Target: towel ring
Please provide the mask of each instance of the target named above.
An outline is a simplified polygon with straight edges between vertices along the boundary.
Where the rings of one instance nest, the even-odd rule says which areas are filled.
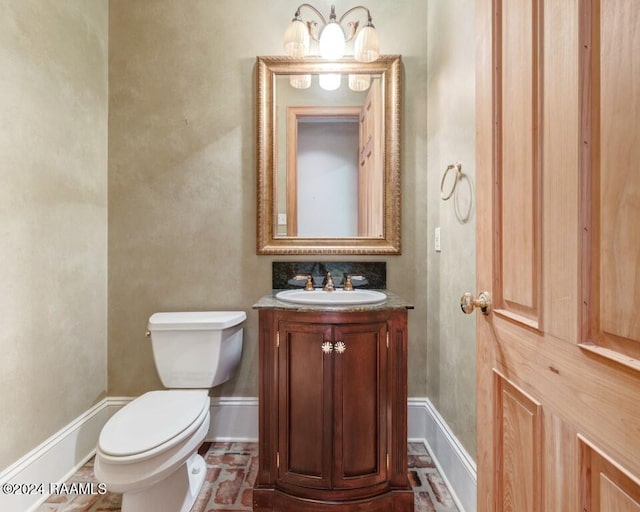
[[[462,211],[462,207],[460,197],[460,190],[457,190],[453,198],[454,207],[454,211],[457,219],[462,223],[466,223],[469,219],[471,215],[472,210],[473,190],[470,178],[467,174],[461,174],[458,181],[462,182],[466,180],[468,189],[468,202],[466,206],[466,211]]]
[[[454,193],[458,182],[462,175],[461,169],[462,165],[459,163],[455,164],[449,164],[446,169],[442,177],[440,187],[440,194],[442,200],[446,201],[450,199]],[[444,187],[447,175],[453,169],[457,170],[456,171],[452,187],[448,194],[444,194]]]

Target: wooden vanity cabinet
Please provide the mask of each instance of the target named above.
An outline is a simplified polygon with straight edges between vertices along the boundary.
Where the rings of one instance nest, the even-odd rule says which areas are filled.
[[[407,431],[406,421],[407,399],[406,372],[407,361],[406,310],[398,308],[369,311],[298,311],[271,309],[260,310],[259,336],[260,350],[260,392],[259,467],[253,495],[254,511],[354,512],[358,511],[413,512],[413,496],[407,477]]]

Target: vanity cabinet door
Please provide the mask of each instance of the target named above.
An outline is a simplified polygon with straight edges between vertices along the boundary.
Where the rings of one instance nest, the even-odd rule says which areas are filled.
[[[333,487],[345,489],[372,486],[387,480],[387,348],[386,343],[387,323],[382,323],[334,325],[334,344],[340,347],[333,353],[333,368],[334,462]]]
[[[284,486],[290,485],[320,489],[329,489],[331,485],[332,441],[332,352],[323,352],[323,342],[332,340],[332,329],[330,325],[281,321],[279,327],[278,372],[278,408],[279,428],[278,439],[279,451],[278,484]]]
[[[319,489],[346,489],[366,487],[386,481],[386,425],[387,379],[386,323],[330,325],[284,321],[280,323],[279,372],[279,483]]]

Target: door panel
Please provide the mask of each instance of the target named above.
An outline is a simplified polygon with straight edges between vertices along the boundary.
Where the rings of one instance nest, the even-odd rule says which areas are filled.
[[[499,171],[503,177],[500,182],[501,235],[499,239],[502,254],[497,254],[498,273],[502,275],[501,284],[501,308],[517,316],[525,316],[537,326],[540,268],[538,245],[539,179],[539,92],[537,63],[539,59],[538,44],[538,34],[539,22],[537,1],[516,2],[505,0],[498,6],[502,11],[498,38],[510,42],[501,46],[501,72],[499,86],[503,92],[498,106],[503,129],[499,147],[500,167]]]
[[[478,511],[539,510],[577,512],[634,511],[640,502],[640,274],[640,171],[640,79],[640,2],[634,0],[477,0],[477,219],[478,291],[488,291],[494,298],[494,311],[477,319]]]
[[[600,252],[602,256],[600,265],[601,311],[600,327],[602,332],[632,341],[637,345],[640,340],[640,316],[634,307],[640,288],[640,238],[638,234],[638,220],[640,216],[640,187],[633,175],[637,175],[640,158],[640,131],[637,127],[640,116],[640,87],[637,83],[640,72],[640,61],[636,58],[640,44],[640,17],[636,0],[610,0],[604,2],[599,15],[600,22],[599,47],[593,49],[601,56],[597,65],[600,69],[600,160],[599,164],[600,194]],[[633,273],[625,273],[626,268],[635,269]]]
[[[322,342],[332,339],[331,328],[323,325],[287,322],[281,322],[279,330],[280,334],[279,360],[280,396],[285,397],[279,404],[280,437],[279,441],[280,453],[279,482],[315,488],[327,488],[331,481],[331,381],[332,377],[331,364],[331,355],[322,352]]]
[[[593,93],[584,100],[592,121],[592,126],[586,128],[591,141],[585,169],[588,174],[592,208],[585,214],[593,227],[591,241],[591,266],[599,271],[593,273],[591,293],[593,344],[604,355],[624,362],[629,358],[640,360],[640,318],[637,307],[640,297],[640,237],[638,233],[638,219],[640,215],[640,184],[637,178],[640,155],[640,131],[637,126],[640,115],[640,85],[637,80],[640,70],[637,54],[640,43],[640,15],[635,0],[610,0],[599,5],[595,1],[584,26],[584,39],[590,41],[592,50],[585,66],[585,73],[595,74],[597,78],[593,85]],[[631,364],[640,370],[640,364]]]
[[[594,448],[591,443],[584,438],[580,436],[580,446],[582,454],[582,473],[581,478],[582,500],[582,508],[591,512],[640,512],[640,482],[622,469],[606,455]]]
[[[496,373],[495,380],[496,411],[498,415],[496,429],[497,437],[496,466],[498,470],[498,502],[502,504],[496,511],[507,512],[535,512],[541,510],[541,489],[540,472],[542,460],[541,443],[542,431],[541,406],[502,376]]]
[[[640,512],[640,503],[627,494],[617,485],[613,482],[604,474],[600,474],[600,510],[603,512]]]
[[[335,339],[344,343],[345,348],[344,352],[334,354],[334,371],[335,431],[342,434],[335,437],[335,465],[334,486],[338,488],[360,487],[385,481],[387,477],[386,464],[386,440],[387,380],[381,376],[387,375],[386,323],[359,324],[339,325],[335,327]]]

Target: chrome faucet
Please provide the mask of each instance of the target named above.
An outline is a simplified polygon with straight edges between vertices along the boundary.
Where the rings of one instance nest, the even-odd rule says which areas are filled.
[[[331,292],[335,290],[335,289],[332,277],[330,272],[327,272],[327,274],[323,282],[323,290],[329,292]]]

